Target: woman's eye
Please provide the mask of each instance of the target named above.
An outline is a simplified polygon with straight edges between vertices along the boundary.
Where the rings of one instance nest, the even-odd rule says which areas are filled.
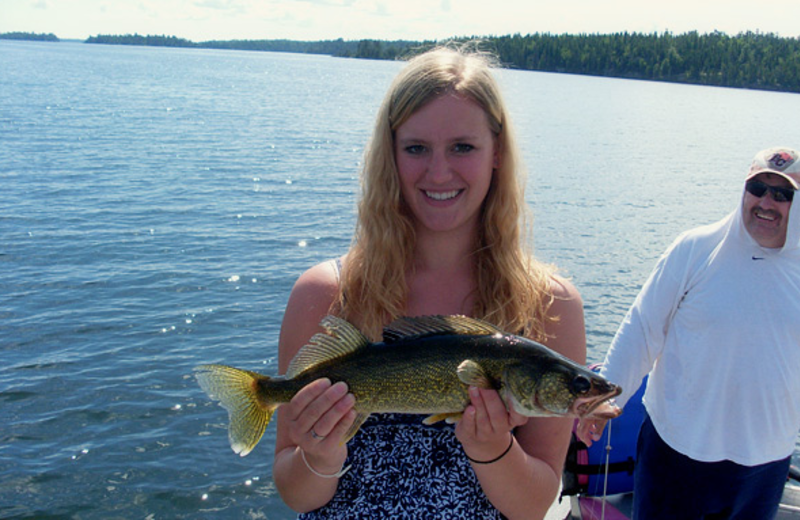
[[[457,153],[467,153],[471,151],[475,148],[473,145],[465,143],[459,143],[454,146],[454,151]]]
[[[412,155],[417,155],[421,154],[425,151],[425,147],[422,145],[409,145],[404,148],[405,152]]]

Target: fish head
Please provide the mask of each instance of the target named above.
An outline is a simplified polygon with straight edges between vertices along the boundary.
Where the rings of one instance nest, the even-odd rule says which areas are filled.
[[[621,410],[610,400],[621,392],[621,388],[589,370],[578,367],[556,363],[544,370],[526,369],[523,364],[506,367],[503,379],[504,396],[507,404],[511,405],[516,412],[526,416],[573,416],[581,418],[589,417],[607,419],[615,418],[621,414]]]

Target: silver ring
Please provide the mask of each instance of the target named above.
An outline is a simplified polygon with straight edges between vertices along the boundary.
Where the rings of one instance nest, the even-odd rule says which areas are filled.
[[[313,428],[310,431],[312,438],[313,438],[317,440],[321,440],[325,438],[325,436],[320,435],[315,432]]]

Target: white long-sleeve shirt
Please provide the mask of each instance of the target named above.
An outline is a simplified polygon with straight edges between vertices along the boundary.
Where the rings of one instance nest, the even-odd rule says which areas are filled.
[[[800,208],[790,211],[786,245],[780,249],[761,248],[750,236],[743,225],[741,207],[717,223],[681,234],[662,256],[623,321],[608,351],[601,374],[624,388],[617,402],[623,406],[640,385],[641,379],[650,373],[643,403],[657,431],[668,445],[693,459],[708,462],[726,460],[751,466],[782,459],[792,454],[800,422]]]

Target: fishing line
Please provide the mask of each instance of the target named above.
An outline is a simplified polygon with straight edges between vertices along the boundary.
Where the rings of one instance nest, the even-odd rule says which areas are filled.
[[[613,421],[609,421],[607,425],[607,441],[605,451],[605,464],[604,473],[603,496],[601,511],[601,520],[605,520],[605,512],[607,496],[608,481],[610,461],[610,453],[612,449],[611,442],[611,430]]]

